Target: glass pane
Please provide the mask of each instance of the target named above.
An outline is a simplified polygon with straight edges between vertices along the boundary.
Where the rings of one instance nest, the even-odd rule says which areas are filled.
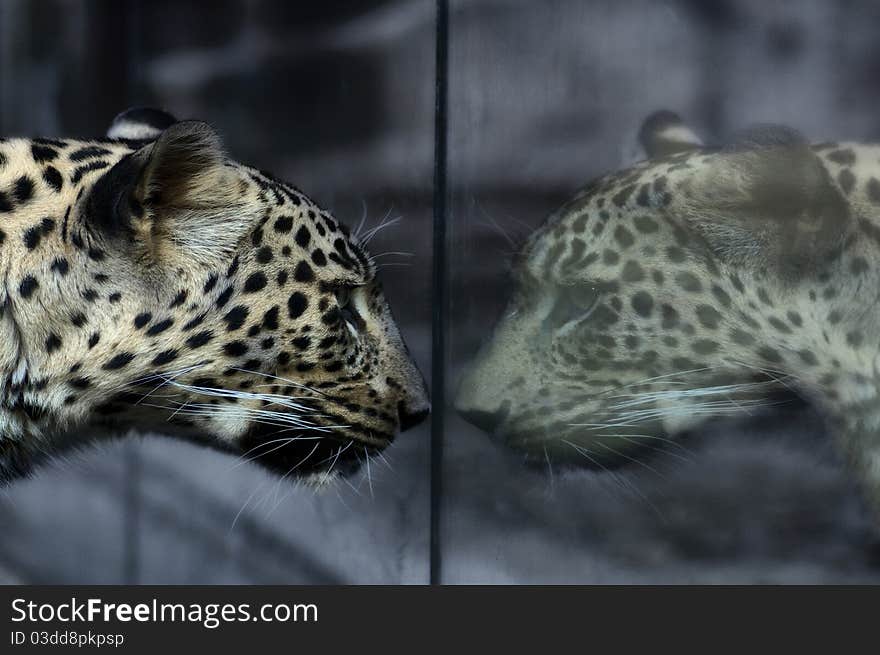
[[[451,292],[449,390],[467,421],[450,409],[445,440],[442,569],[444,582],[593,583],[875,582],[869,511],[817,408],[834,406],[833,384],[809,373],[814,357],[830,366],[846,335],[825,321],[832,303],[808,315],[796,293],[822,292],[829,279],[808,278],[798,262],[812,262],[829,242],[779,230],[778,221],[799,206],[807,216],[831,212],[824,228],[839,236],[851,171],[835,182],[853,155],[810,149],[791,131],[765,129],[737,138],[752,123],[784,123],[813,143],[834,139],[877,139],[871,23],[878,17],[874,3],[654,2],[456,2],[451,11],[449,132]],[[568,205],[578,189],[603,174],[623,170],[641,159],[639,127],[656,110],[675,110],[690,127],[675,123],[671,114],[655,114],[640,139],[655,155],[697,147],[695,136],[726,149],[703,160],[696,150],[598,186]],[[862,304],[847,273],[839,281],[849,294],[848,322]],[[791,388],[819,393],[817,405],[797,400]],[[733,179],[750,181],[749,193],[723,186]],[[859,235],[857,247],[876,253],[868,238]],[[550,214],[564,206],[548,228],[537,231]],[[691,195],[683,196],[682,179],[690,180]],[[786,192],[809,188],[810,198]]]
[[[0,9],[3,134],[100,137],[116,113],[133,104],[162,107],[182,118],[206,119],[219,131],[231,156],[290,182],[369,241],[387,297],[412,354],[425,374],[430,374],[430,319],[431,191],[433,159],[434,17],[431,2],[303,2],[226,0],[205,13],[204,3],[176,1],[111,3],[30,2],[9,0]],[[400,436],[392,447],[348,480],[319,491],[269,474],[257,465],[186,442],[155,435],[110,442],[39,470],[35,479],[15,483],[0,500],[0,578],[12,581],[54,583],[410,583],[428,580],[428,429],[424,423]],[[252,349],[265,345],[255,336]]]

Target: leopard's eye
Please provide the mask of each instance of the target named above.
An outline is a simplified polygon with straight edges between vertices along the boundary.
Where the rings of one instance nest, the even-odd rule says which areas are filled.
[[[345,322],[346,326],[353,336],[357,336],[359,330],[365,324],[351,301],[353,290],[349,287],[338,287],[335,291],[337,306],[341,316]]]
[[[351,289],[347,287],[338,287],[335,292],[336,296],[337,304],[341,311],[349,305],[351,298]]]

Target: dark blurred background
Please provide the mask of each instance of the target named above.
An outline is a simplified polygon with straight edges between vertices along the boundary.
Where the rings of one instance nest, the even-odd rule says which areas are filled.
[[[435,3],[430,0],[286,2],[281,0],[159,1],[0,0],[0,134],[99,136],[117,112],[135,103],[162,106],[182,118],[208,119],[225,135],[231,155],[287,178],[348,224],[402,217],[372,241],[373,252],[408,252],[384,257],[383,280],[402,329],[426,375],[431,367],[432,194],[448,197],[448,344],[435,363],[445,367],[449,390],[506,302],[506,261],[526,234],[588,179],[634,160],[636,131],[643,117],[660,107],[678,110],[708,141],[719,141],[754,122],[786,122],[814,140],[880,138],[880,4],[867,0],[667,0],[451,0],[448,68],[435,71]],[[691,461],[655,461],[662,478],[642,469],[625,473],[633,494],[601,474],[531,471],[451,413],[446,418],[439,528],[440,552],[433,565],[443,582],[798,582],[880,582],[880,550],[860,498],[844,473],[816,416],[804,407],[791,407],[772,415],[716,423],[690,443]],[[429,577],[430,472],[428,428],[403,435],[379,470],[320,494],[277,483],[255,467],[157,435],[134,437],[58,462],[36,478],[0,492],[0,581],[58,583],[424,583]],[[432,188],[436,75],[449,81],[448,189]]]

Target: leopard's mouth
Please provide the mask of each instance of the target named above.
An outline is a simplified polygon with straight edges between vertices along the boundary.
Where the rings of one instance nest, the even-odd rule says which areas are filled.
[[[262,426],[257,426],[239,441],[240,458],[262,466],[283,477],[297,479],[318,474],[347,477],[356,473],[370,460],[390,445],[391,440],[359,435],[304,430],[280,432],[276,429],[266,429]]]
[[[601,471],[610,471],[634,465],[652,453],[651,442],[644,439],[640,440],[631,435],[612,434],[583,428],[565,421],[543,423],[521,422],[511,413],[509,404],[505,403],[494,413],[472,412],[461,412],[463,418],[486,433],[492,442],[501,448],[521,455],[525,464],[530,468],[546,470],[551,469],[561,469]]]
[[[313,411],[306,425],[300,428],[280,428],[274,425],[256,424],[239,441],[240,457],[254,462],[285,478],[305,478],[319,476],[333,476],[348,477],[356,473],[374,457],[386,449],[393,442],[398,426],[359,420],[360,416],[352,416],[339,401],[323,396],[322,402],[310,402]]]

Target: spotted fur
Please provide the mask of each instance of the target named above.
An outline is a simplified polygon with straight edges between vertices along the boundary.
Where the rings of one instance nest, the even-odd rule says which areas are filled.
[[[173,431],[261,462],[286,476],[306,476],[349,471],[427,413],[428,405],[424,384],[404,345],[382,293],[371,257],[348,229],[295,188],[262,171],[229,160],[215,131],[200,121],[179,122],[157,110],[131,110],[117,118],[107,139],[88,141],[68,139],[7,139],[0,142],[0,388],[0,478],[7,480],[30,470],[36,461],[67,444],[83,443],[91,424]]]
[[[514,266],[515,291],[506,314],[462,382],[456,405],[468,418],[535,460],[573,462],[602,468],[639,461],[647,449],[676,451],[676,437],[712,417],[749,411],[771,404],[781,389],[795,390],[824,409],[871,503],[880,508],[880,146],[857,143],[808,144],[790,129],[769,127],[752,129],[727,148],[706,148],[672,114],[662,113],[649,120],[640,137],[651,157],[629,169],[607,175],[582,190],[528,239]]]

